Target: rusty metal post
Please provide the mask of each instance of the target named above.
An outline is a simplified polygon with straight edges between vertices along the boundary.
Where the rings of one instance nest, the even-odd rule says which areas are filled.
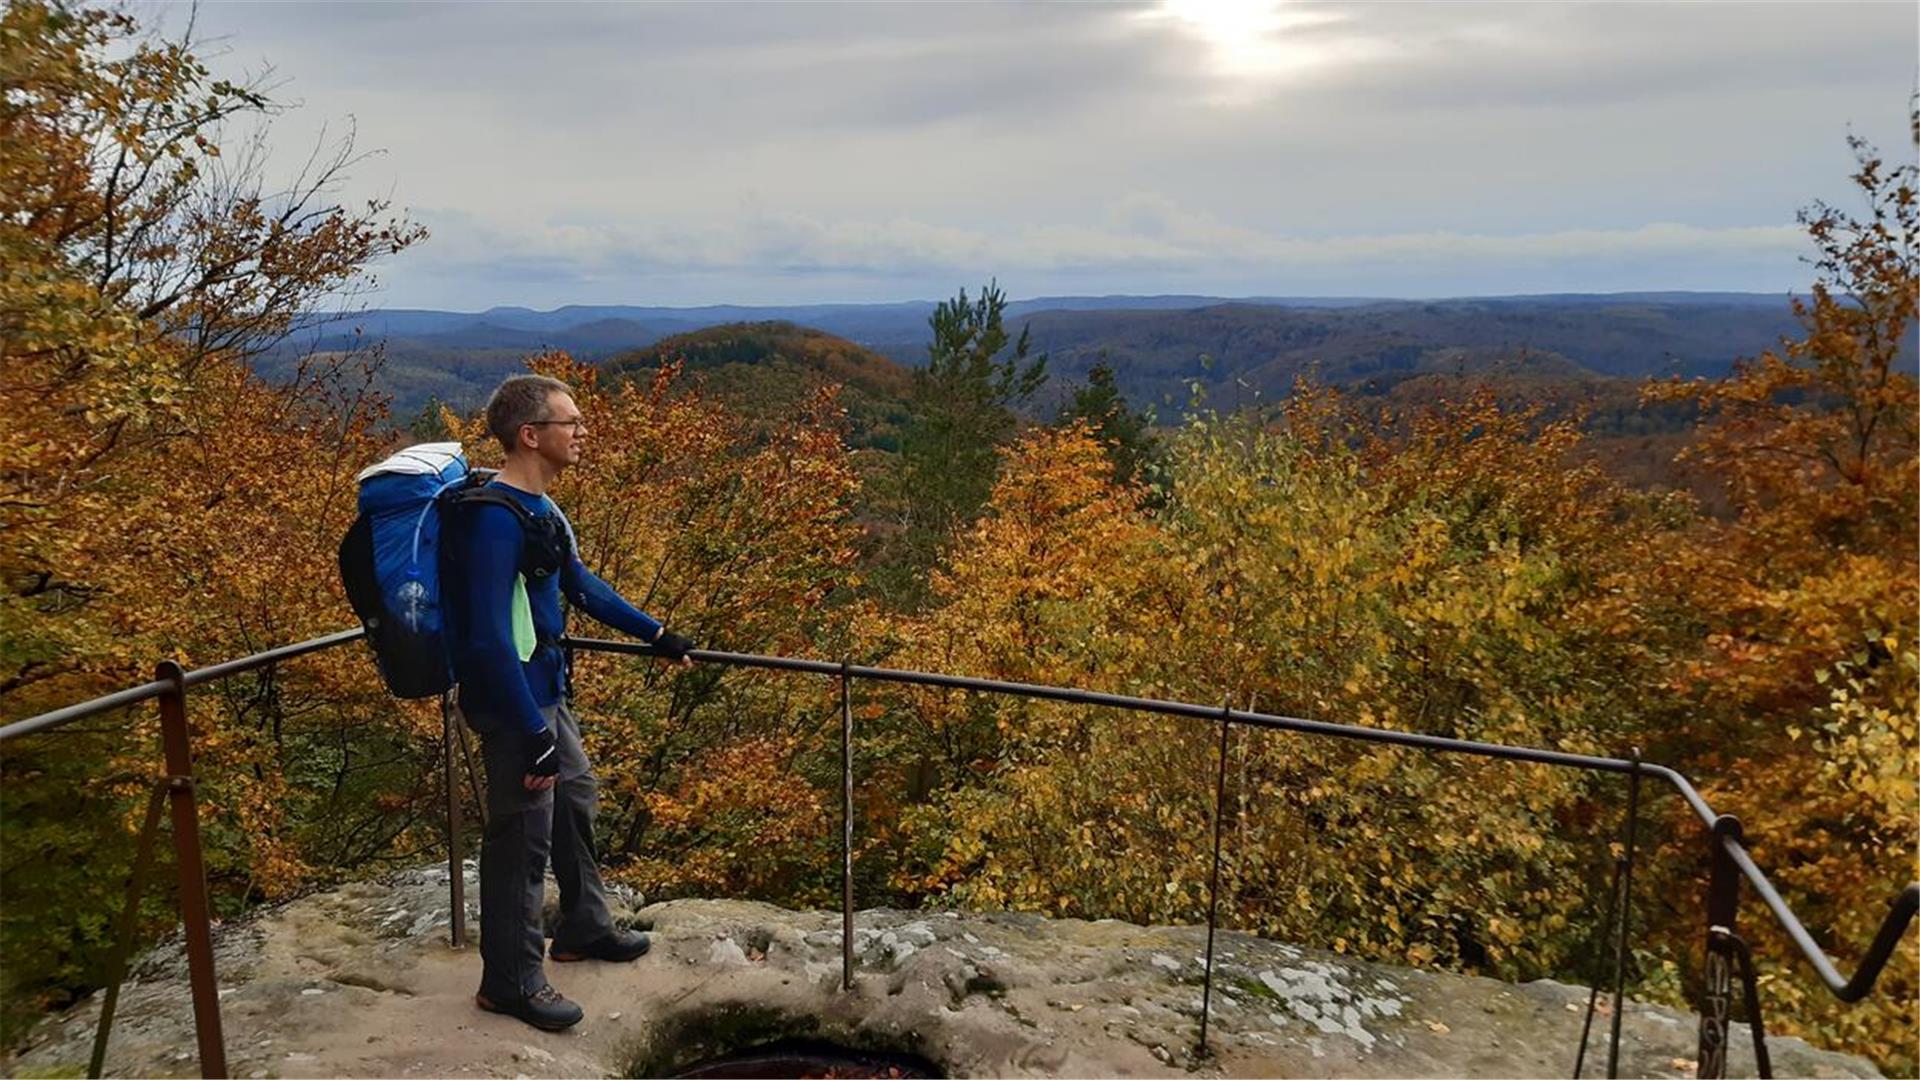
[[[451,691],[440,696],[443,727],[443,771],[446,794],[450,904],[450,946],[458,950],[466,945],[464,898],[464,868],[461,856],[463,827],[460,788],[456,758],[456,736]]]
[[[1632,749],[1631,760],[1634,766],[1629,778],[1625,847],[1621,868],[1621,874],[1613,983],[1613,1010],[1608,1060],[1608,1080],[1618,1077],[1618,1059],[1624,1008],[1624,986],[1631,916],[1632,884],[1635,855],[1641,774],[1640,770],[1641,752],[1637,746]]]
[[[1744,834],[1739,820],[1731,815],[1722,814],[1715,821],[1711,836],[1711,868],[1707,901],[1708,929],[1697,1060],[1699,1080],[1722,1080],[1726,1073],[1735,950],[1731,944],[1739,899],[1740,871],[1723,841],[1729,838],[1738,841]]]
[[[193,780],[191,744],[187,718],[185,673],[178,663],[164,660],[156,668],[156,680],[172,683],[158,698],[167,770],[173,836],[176,853],[184,941],[188,962],[201,1076],[220,1079],[228,1076],[211,937],[211,915]]]
[[[1208,1037],[1215,933],[1217,917],[1228,743],[1232,720],[1230,699],[1221,712],[1217,779],[1213,818],[1213,842],[1206,947],[1203,977],[1203,997],[1198,1050],[1201,1057],[1209,1054]]]
[[[842,767],[842,864],[843,938],[842,942],[843,990],[851,990],[853,983],[854,890],[853,886],[853,793],[852,752],[852,717],[850,691],[850,661],[843,659],[840,672]]]
[[[105,1058],[127,960],[138,924],[138,912],[151,862],[159,820],[167,799],[168,783],[162,779],[154,786],[140,833],[126,900],[123,910],[115,949],[109,960],[105,994],[92,1048],[88,1076],[96,1080],[103,1075]]]

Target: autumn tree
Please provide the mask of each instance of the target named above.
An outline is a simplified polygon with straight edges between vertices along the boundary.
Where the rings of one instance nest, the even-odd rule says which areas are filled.
[[[907,666],[1180,699],[1490,740],[1618,752],[1667,714],[1638,696],[1633,673],[1656,671],[1657,638],[1618,594],[1635,561],[1628,539],[1660,526],[1594,470],[1573,467],[1579,430],[1478,397],[1425,412],[1395,437],[1364,435],[1357,413],[1325,394],[1303,397],[1281,427],[1248,413],[1194,420],[1169,446],[1166,504],[1148,508],[1139,489],[1118,484],[1102,446],[1085,424],[1030,434],[1008,452],[984,517],[953,546],[926,613],[895,623],[893,659]],[[1231,849],[1223,911],[1231,924],[1373,957],[1460,965],[1513,977],[1564,970],[1586,957],[1598,926],[1583,911],[1599,881],[1615,821],[1600,782],[1582,775],[1241,731],[1230,763]],[[1214,734],[1204,723],[921,689],[899,695],[888,716],[900,731],[877,785],[905,793],[895,887],[927,900],[1165,923],[1204,917]]]
[[[324,150],[290,186],[274,188],[262,176],[264,142],[239,140],[233,126],[275,111],[262,90],[215,77],[188,40],[158,40],[120,11],[20,0],[0,17],[0,399],[17,436],[0,474],[0,701],[9,720],[146,677],[156,656],[208,663],[340,625],[331,550],[352,511],[351,473],[375,448],[370,428],[382,415],[364,356],[305,365],[286,387],[266,387],[246,365],[314,311],[365,282],[368,264],[411,245],[423,234],[376,204],[350,210],[331,197],[354,155],[348,143]],[[409,800],[381,807],[366,796],[380,784],[419,788],[417,767],[400,780],[381,766],[406,759],[418,740],[388,722],[370,739],[316,738],[309,716],[332,737],[372,725],[363,672],[333,684],[322,660],[296,674],[262,672],[195,701],[212,882],[224,905],[285,891],[311,864],[390,853]],[[127,722],[33,739],[5,750],[6,904],[0,927],[9,1028],[23,1001],[94,979],[129,851],[129,819],[156,771],[152,720],[144,709]]]
[[[1706,416],[1689,460],[1724,490],[1731,519],[1707,522],[1666,560],[1698,615],[1704,647],[1674,667],[1667,684],[1697,705],[1697,718],[1674,743],[1675,752],[1706,765],[1709,793],[1741,816],[1775,879],[1820,940],[1848,956],[1865,946],[1881,916],[1884,900],[1916,876],[1917,769],[1920,656],[1915,620],[1920,608],[1920,398],[1914,376],[1916,303],[1920,301],[1920,183],[1913,163],[1891,164],[1856,137],[1853,181],[1865,214],[1818,202],[1800,214],[1816,252],[1811,296],[1795,302],[1806,335],[1742,363],[1725,379],[1653,384],[1650,400],[1696,402]],[[1857,1008],[1838,1007],[1797,959],[1792,944],[1758,919],[1788,1026],[1871,1049],[1885,1061],[1912,1068],[1912,1010],[1920,979],[1911,950],[1902,950],[1872,999]]]
[[[277,342],[324,302],[366,281],[366,266],[421,239],[421,230],[386,216],[384,203],[349,210],[330,198],[354,158],[350,141],[323,149],[292,185],[273,189],[262,176],[263,142],[221,146],[237,121],[270,116],[275,107],[259,89],[219,78],[196,56],[192,41],[152,39],[124,13],[25,0],[0,15],[0,201],[0,394],[24,437],[0,475],[0,526],[7,535],[0,575],[0,695],[76,674],[102,643],[82,613],[100,593],[86,544],[93,519],[142,491],[144,456],[218,444],[195,400],[211,365],[242,363]]]

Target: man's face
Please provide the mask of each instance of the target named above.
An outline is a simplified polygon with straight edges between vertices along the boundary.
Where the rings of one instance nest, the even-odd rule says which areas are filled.
[[[545,418],[521,428],[522,446],[532,451],[552,465],[557,471],[578,462],[586,440],[586,429],[581,411],[569,394],[556,392],[549,396]]]

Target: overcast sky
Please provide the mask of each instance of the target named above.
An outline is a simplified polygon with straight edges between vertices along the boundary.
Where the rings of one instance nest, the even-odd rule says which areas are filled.
[[[1846,199],[1850,129],[1903,160],[1914,153],[1906,119],[1920,41],[1917,4],[1326,4],[1175,1],[1157,4],[507,4],[202,3],[198,26],[224,75],[273,67],[280,98],[300,106],[275,121],[271,141],[285,160],[304,155],[324,125],[384,154],[357,165],[348,195],[388,194],[433,235],[382,268],[377,304],[474,310],[492,305],[768,303],[934,299],[995,274],[1012,296],[1126,293],[1406,297],[1654,289],[1789,291],[1809,281],[1795,210],[1815,198]],[[158,21],[179,24],[185,8],[147,8]]]

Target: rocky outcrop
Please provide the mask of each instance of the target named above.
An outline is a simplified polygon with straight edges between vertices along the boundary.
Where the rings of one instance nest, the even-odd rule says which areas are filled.
[[[550,965],[554,984],[588,1009],[586,1022],[554,1036],[473,1008],[479,956],[447,947],[447,871],[429,868],[309,896],[220,929],[217,956],[230,1067],[234,1076],[631,1076],[667,1073],[711,1056],[789,1037],[918,1056],[950,1075],[1543,1076],[1571,1073],[1587,990],[1549,981],[1512,985],[1474,977],[1382,966],[1230,932],[1218,936],[1209,1057],[1196,1055],[1205,929],[1048,919],[1031,915],[862,911],[855,918],[855,986],[842,990],[840,916],[741,902],[683,900],[628,912],[655,932],[655,950],[633,965]],[[161,946],[142,960],[123,994],[108,1065],[115,1075],[197,1075],[184,960],[177,945]],[[1693,1070],[1694,1019],[1667,1009],[1630,1002],[1623,1023],[1621,1075],[1685,1077]],[[98,1004],[90,1001],[43,1025],[9,1070],[32,1076],[84,1069]],[[1841,1077],[1878,1076],[1867,1061],[1779,1037],[1770,1044],[1779,1075]],[[1604,1075],[1607,1016],[1596,1021],[1587,1075]],[[1733,1075],[1754,1075],[1744,1037],[1734,1057]]]

